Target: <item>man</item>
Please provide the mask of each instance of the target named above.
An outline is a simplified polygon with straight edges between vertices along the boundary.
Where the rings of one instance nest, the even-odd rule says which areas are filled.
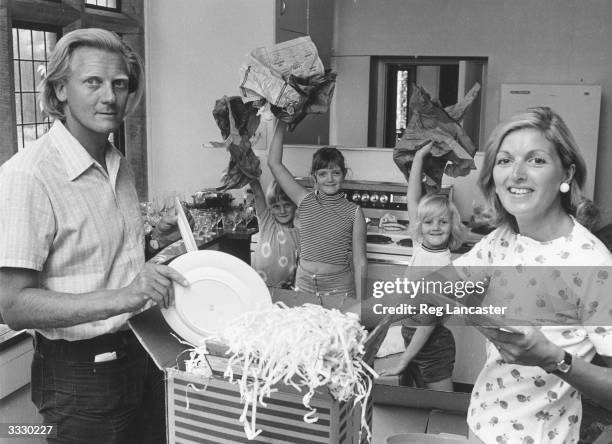
[[[14,329],[33,329],[35,350],[32,366],[32,399],[47,424],[57,424],[57,438],[49,437],[49,442],[74,443],[165,443],[164,398],[163,376],[127,327],[129,316],[155,303],[166,307],[173,299],[173,282],[188,285],[183,276],[167,266],[145,264],[143,227],[133,177],[125,158],[108,142],[108,135],[118,128],[127,113],[135,108],[143,89],[143,73],[140,58],[113,33],[100,29],[80,29],[67,34],[57,44],[49,60],[47,76],[42,83],[42,106],[56,120],[49,132],[5,163],[0,170],[0,312],[6,323]]]

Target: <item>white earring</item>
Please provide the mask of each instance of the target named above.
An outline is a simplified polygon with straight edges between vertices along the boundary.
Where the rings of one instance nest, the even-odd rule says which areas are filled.
[[[570,187],[568,183],[564,182],[562,184],[561,182],[559,189],[561,193],[567,193],[570,189]]]

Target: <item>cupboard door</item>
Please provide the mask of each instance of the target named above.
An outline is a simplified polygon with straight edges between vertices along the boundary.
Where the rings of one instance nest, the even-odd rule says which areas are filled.
[[[277,29],[280,30],[292,31],[304,35],[308,34],[308,0],[277,0],[276,10],[277,12]],[[281,41],[277,37],[277,41]]]
[[[329,69],[331,62],[333,31],[333,3],[328,0],[277,0],[276,5],[277,16],[276,27],[276,42],[278,43],[304,36],[309,35],[317,48],[318,53],[325,67]],[[329,143],[330,123],[329,113],[309,115],[298,125],[294,132],[288,132],[285,137],[285,143],[300,145],[325,145]]]
[[[276,31],[276,43],[280,43],[283,42],[304,36],[305,35],[294,31],[292,31],[279,28]]]

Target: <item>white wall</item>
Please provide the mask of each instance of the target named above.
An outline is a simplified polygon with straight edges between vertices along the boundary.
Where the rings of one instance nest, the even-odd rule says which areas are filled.
[[[335,32],[332,63],[339,75],[331,111],[330,142],[360,148],[367,144],[370,57],[378,55],[476,56],[489,58],[487,84],[484,89],[485,135],[489,134],[498,120],[500,84],[516,82],[601,84],[603,92],[595,198],[604,211],[604,223],[612,220],[612,176],[606,173],[612,166],[612,151],[606,149],[612,142],[612,113],[608,103],[612,88],[612,4],[609,0],[464,0],[457,2],[442,0],[336,0]],[[211,114],[215,100],[223,95],[236,93],[240,64],[252,48],[274,44],[275,0],[148,0],[146,10],[148,99],[149,193],[154,194],[169,190],[193,191],[218,185],[220,176],[227,163],[227,155],[223,150],[202,148],[202,144],[221,138]],[[353,179],[403,181],[392,161],[390,152],[374,152],[368,155],[350,153],[347,160],[353,170]],[[295,175],[308,171],[309,152],[295,155],[287,153],[287,161]]]
[[[199,189],[217,186],[223,169],[227,166],[228,154],[222,149],[201,146],[222,139],[212,116],[212,109],[216,100],[225,94],[237,94],[239,67],[251,49],[260,46],[268,46],[274,43],[274,0],[179,0],[170,2],[149,0],[146,7],[147,63],[148,93],[149,195],[161,195],[168,191],[180,191],[191,193]],[[393,162],[391,150],[378,149],[372,150],[346,149],[345,153],[350,179],[361,180],[404,182],[404,178]],[[308,175],[315,146],[288,146],[283,159],[296,176]],[[357,91],[367,99],[368,89],[358,90],[358,85],[367,81],[367,76],[354,83],[340,80],[336,88]],[[262,181],[265,188],[271,177],[266,165],[266,151],[256,150],[256,154],[261,158],[264,171]],[[355,132],[367,131],[367,115],[365,120],[356,117],[353,122]]]
[[[223,169],[227,166],[228,154],[222,149],[203,148],[202,144],[222,139],[212,115],[215,100],[224,95],[238,95],[239,68],[252,48],[274,44],[275,0],[148,0],[146,4],[147,76],[149,195],[157,195],[174,190],[190,193],[203,188],[217,186]]]
[[[392,158],[392,150],[379,148],[373,148],[367,149],[359,148],[341,147],[348,168],[347,179],[352,180],[384,181],[386,182],[407,183],[400,170],[395,165]],[[312,160],[312,156],[319,146],[309,145],[300,146],[296,145],[286,145],[284,151],[283,160],[288,169],[296,176],[305,176],[309,175]],[[257,154],[265,164],[265,153],[257,151]],[[264,176],[262,181],[267,183],[269,179],[269,172],[265,171],[266,176]]]
[[[356,56],[354,57],[332,57],[332,67],[340,74],[337,78],[332,104],[330,108],[330,143],[347,146],[367,146],[368,130],[370,57],[364,56]]]
[[[488,57],[488,74],[484,92],[485,134],[487,138],[498,121],[501,83],[600,84],[603,93],[595,193],[595,201],[604,209],[604,222],[612,221],[612,175],[607,173],[612,167],[612,151],[606,148],[612,145],[612,112],[609,102],[612,91],[612,2],[608,0],[465,0],[458,1],[437,0],[336,0],[335,46],[332,61],[338,70],[338,84],[332,118],[333,123],[332,143],[363,146],[367,143],[367,123],[369,100],[369,56],[383,56]]]

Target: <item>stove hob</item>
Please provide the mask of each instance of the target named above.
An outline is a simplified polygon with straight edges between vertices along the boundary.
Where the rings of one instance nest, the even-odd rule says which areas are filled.
[[[387,230],[377,227],[368,227],[366,251],[367,249],[368,260],[384,260],[390,262],[406,265],[412,254],[413,246],[407,230]]]
[[[410,238],[404,238],[399,240],[395,243],[403,247],[413,247],[413,240]]]
[[[394,242],[390,237],[384,235],[378,234],[367,234],[367,243],[378,244],[390,244]]]

